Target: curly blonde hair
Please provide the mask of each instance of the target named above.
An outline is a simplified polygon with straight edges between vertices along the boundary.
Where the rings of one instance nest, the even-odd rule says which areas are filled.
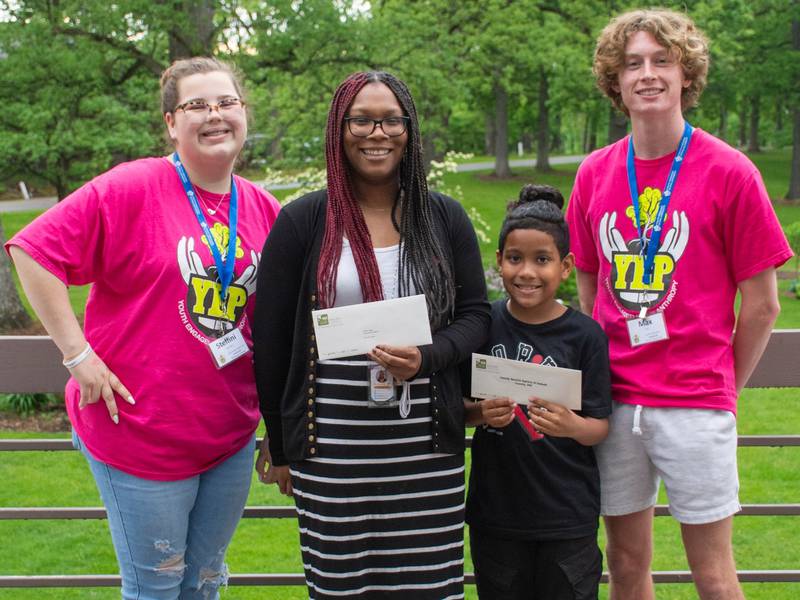
[[[683,110],[693,107],[697,102],[706,84],[709,64],[708,40],[689,17],[685,14],[664,9],[646,9],[627,12],[613,19],[603,30],[598,39],[595,51],[593,69],[599,89],[610,98],[615,106],[629,116],[629,112],[623,103],[618,87],[618,75],[624,64],[625,50],[629,37],[640,30],[651,33],[660,45],[674,53],[683,70],[684,78],[691,83],[682,91],[681,102]]]

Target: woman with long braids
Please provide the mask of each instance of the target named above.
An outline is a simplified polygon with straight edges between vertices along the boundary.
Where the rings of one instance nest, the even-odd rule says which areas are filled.
[[[329,113],[326,138],[328,188],[296,200],[282,210],[265,245],[258,283],[254,331],[256,379],[268,434],[256,464],[263,482],[277,482],[282,493],[295,496],[305,574],[311,599],[335,598],[463,598],[464,415],[457,365],[484,341],[490,317],[476,235],[462,207],[450,198],[428,190],[421,155],[420,135],[414,104],[406,85],[388,73],[370,72],[351,75],[336,90]],[[368,355],[318,362],[310,310],[419,294],[426,295],[434,343],[419,347],[376,346]],[[382,368],[394,383],[394,400],[376,402],[370,395],[370,381]],[[401,385],[410,396],[410,407],[398,402]]]

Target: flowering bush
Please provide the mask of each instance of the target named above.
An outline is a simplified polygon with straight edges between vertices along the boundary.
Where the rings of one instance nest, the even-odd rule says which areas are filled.
[[[796,298],[800,299],[800,220],[784,227],[784,232],[795,255],[795,269],[794,280],[791,282],[789,291],[794,293]]]
[[[327,187],[327,176],[325,168],[318,168],[310,167],[298,172],[289,172],[266,168],[264,172],[264,185],[268,190],[270,187],[283,186],[297,183],[300,185],[280,203],[284,205],[310,192]]]
[[[458,164],[457,159],[465,160],[472,158],[474,154],[448,151],[442,161],[431,161],[431,167],[427,178],[430,189],[435,189],[455,199],[463,205],[463,191],[460,186],[446,186],[443,179],[447,173],[456,173]],[[467,207],[466,211],[472,223],[478,238],[482,243],[488,243],[492,240],[489,234],[490,228],[486,221],[475,207]]]

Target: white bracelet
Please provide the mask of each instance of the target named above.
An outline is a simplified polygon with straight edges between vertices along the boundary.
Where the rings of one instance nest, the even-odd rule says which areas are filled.
[[[88,342],[85,348],[80,354],[68,360],[63,360],[62,365],[68,369],[71,369],[77,366],[87,358],[92,351],[92,349]]]

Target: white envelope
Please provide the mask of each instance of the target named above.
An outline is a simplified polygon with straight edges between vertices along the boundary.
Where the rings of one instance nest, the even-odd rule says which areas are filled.
[[[472,385],[471,396],[477,398],[489,398],[508,397],[520,404],[527,404],[530,397],[535,396],[564,406],[573,410],[581,410],[582,371],[550,366],[472,353]]]
[[[431,344],[432,339],[426,302],[424,294],[399,298],[311,311],[319,358],[324,360],[365,354],[379,344],[402,346],[415,346]]]

